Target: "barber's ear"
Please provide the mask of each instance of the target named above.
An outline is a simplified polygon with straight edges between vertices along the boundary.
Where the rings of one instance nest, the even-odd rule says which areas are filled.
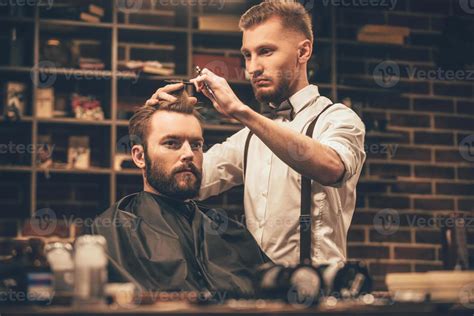
[[[142,145],[134,145],[131,150],[131,155],[133,160],[135,164],[138,168],[143,169],[145,168],[145,156],[144,149]]]
[[[301,63],[307,63],[311,57],[312,53],[313,46],[312,42],[308,39],[304,39],[306,40],[300,42],[298,45],[298,62]]]

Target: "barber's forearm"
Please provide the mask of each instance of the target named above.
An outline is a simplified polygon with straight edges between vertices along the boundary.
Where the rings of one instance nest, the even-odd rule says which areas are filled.
[[[332,149],[306,136],[279,125],[275,122],[259,114],[248,107],[244,107],[239,111],[233,114],[233,116],[252,131],[261,140],[266,144],[268,148],[284,162],[296,171],[324,185],[331,185],[339,181],[344,172],[344,165],[336,152]]]

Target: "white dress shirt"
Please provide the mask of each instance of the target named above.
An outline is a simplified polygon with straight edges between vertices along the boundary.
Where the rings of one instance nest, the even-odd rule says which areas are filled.
[[[366,155],[364,151],[365,126],[357,114],[343,104],[334,104],[320,116],[314,130],[313,137],[317,141],[330,147],[337,152],[345,166],[345,173],[340,182],[331,186],[324,186],[312,180],[312,217],[311,256],[313,264],[332,262],[346,259],[346,244],[347,234],[355,208],[356,194],[356,187]],[[275,263],[292,265],[299,263],[300,245],[300,231],[299,227],[301,176],[277,157],[255,134],[249,144],[244,191],[244,206],[247,227],[263,250]],[[244,128],[220,144],[216,144],[204,155],[203,172],[203,180],[199,198],[203,199],[220,193],[243,183],[243,161],[245,142],[249,132],[249,128]],[[294,107],[295,118],[291,121],[279,117],[273,120],[283,126],[303,134],[311,122],[327,105],[332,103],[328,98],[320,96],[317,86],[309,85],[290,97],[290,102]]]

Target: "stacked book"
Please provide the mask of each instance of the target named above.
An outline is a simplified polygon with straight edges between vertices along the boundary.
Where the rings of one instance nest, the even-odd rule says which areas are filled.
[[[78,60],[79,66],[79,68],[85,70],[101,70],[105,69],[105,65],[102,61],[102,60],[95,58],[91,58],[79,57],[79,62]]]
[[[163,76],[170,76],[175,74],[175,63],[171,62],[148,61],[144,61],[132,60],[133,61],[122,62],[118,65],[127,68],[125,69],[131,70],[137,73],[143,72],[144,73]]]

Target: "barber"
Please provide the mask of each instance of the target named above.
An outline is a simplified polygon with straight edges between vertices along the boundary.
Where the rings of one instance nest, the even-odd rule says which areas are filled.
[[[197,77],[192,80],[198,90],[211,100],[214,107],[222,114],[236,119],[246,127],[230,137],[223,143],[214,145],[204,156],[203,171],[203,180],[200,192],[201,199],[216,195],[244,183],[244,204],[247,227],[267,255],[276,263],[290,265],[300,262],[317,264],[345,260],[347,256],[346,247],[347,234],[355,208],[356,187],[365,158],[364,145],[365,128],[363,123],[353,111],[342,104],[333,104],[328,98],[321,96],[317,86],[309,84],[307,76],[307,64],[311,57],[314,42],[310,17],[301,4],[291,1],[270,1],[251,7],[241,18],[239,26],[243,32],[242,53],[256,99],[267,107],[264,115],[257,113],[238,98],[225,79],[206,69]],[[160,88],[146,103],[151,106],[162,100],[172,99],[171,92],[182,87],[181,83]]]

